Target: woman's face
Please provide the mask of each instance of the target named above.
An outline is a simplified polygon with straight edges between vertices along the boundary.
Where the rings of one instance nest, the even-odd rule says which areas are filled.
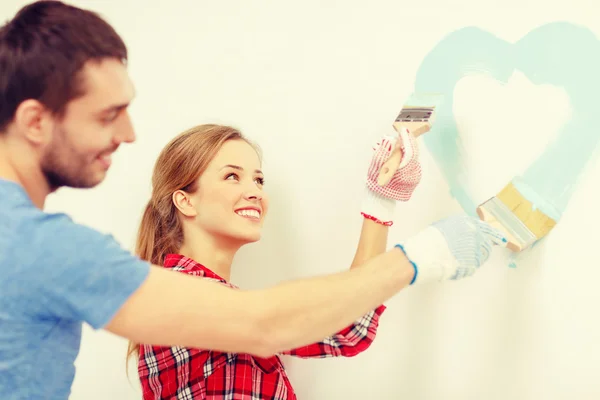
[[[202,230],[211,235],[241,243],[255,242],[260,239],[264,219],[268,209],[268,199],[266,194],[263,190],[264,177],[261,171],[261,162],[255,149],[249,144],[242,140],[228,140],[222,147],[210,163],[200,178],[197,192],[192,195],[196,212],[196,222]]]

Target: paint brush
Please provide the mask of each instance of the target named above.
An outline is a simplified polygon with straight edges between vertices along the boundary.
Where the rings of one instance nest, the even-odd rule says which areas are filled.
[[[514,252],[519,252],[531,246],[549,233],[556,224],[556,219],[549,216],[550,211],[544,212],[535,206],[534,201],[541,198],[531,188],[519,179],[514,179],[501,190],[496,196],[489,199],[478,206],[477,213],[481,219],[505,233],[508,242],[507,247]]]
[[[429,131],[435,118],[436,109],[439,105],[443,95],[436,93],[413,93],[407,100],[393,124],[394,129],[399,133],[404,132],[417,137]],[[383,186],[389,183],[393,175],[398,168],[403,158],[403,153],[400,147],[400,142],[398,139],[391,155],[381,168],[378,178],[378,185]]]

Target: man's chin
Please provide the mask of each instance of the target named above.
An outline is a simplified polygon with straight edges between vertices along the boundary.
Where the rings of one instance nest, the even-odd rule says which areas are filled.
[[[86,189],[90,189],[95,187],[99,185],[104,181],[106,177],[106,173],[104,172],[100,175],[95,177],[95,179],[88,181],[82,188]]]
[[[77,180],[73,180],[66,185],[65,186],[77,189],[90,189],[96,187],[104,181],[106,177],[106,171],[96,172],[96,173]]]

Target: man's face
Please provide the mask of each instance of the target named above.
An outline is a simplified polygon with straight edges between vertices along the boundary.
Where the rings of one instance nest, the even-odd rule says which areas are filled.
[[[64,186],[79,188],[91,188],[102,182],[111,164],[111,156],[123,142],[132,142],[136,139],[127,108],[134,95],[134,89],[124,65],[117,60],[107,59],[100,62],[88,62],[81,71],[83,89],[85,94],[69,102],[61,119],[56,118],[51,125],[50,139],[42,150],[41,168],[51,188],[55,189]]]

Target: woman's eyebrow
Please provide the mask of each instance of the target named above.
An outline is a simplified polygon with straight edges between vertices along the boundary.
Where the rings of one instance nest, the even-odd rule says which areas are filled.
[[[231,164],[228,164],[224,166],[223,165],[222,169],[229,168],[231,168],[239,170],[245,170],[240,166],[239,166]],[[255,173],[263,174],[263,172],[261,170],[257,169],[256,168]]]

